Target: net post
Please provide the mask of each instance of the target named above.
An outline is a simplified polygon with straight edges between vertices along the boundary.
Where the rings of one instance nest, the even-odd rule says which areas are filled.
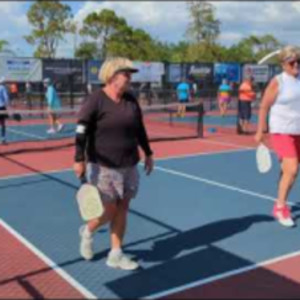
[[[239,99],[238,98],[237,103],[236,119],[236,131],[238,135],[241,135],[242,133],[242,128],[241,128],[239,116],[241,108],[241,104]]]
[[[40,109],[43,109],[44,105],[44,89],[43,82],[40,82],[39,86],[40,102]]]
[[[203,100],[200,100],[198,106],[198,114],[197,131],[197,137],[200,138],[204,138],[204,107]]]
[[[43,82],[40,82],[39,86],[40,102],[40,108],[41,112],[42,112],[44,108],[45,95],[44,86]],[[44,118],[44,114],[42,113],[41,113],[41,117]]]
[[[169,110],[169,126],[172,127],[173,125],[173,111],[171,107]]]
[[[73,110],[74,106],[74,82],[73,84],[74,79],[73,62],[74,61],[70,61],[70,72],[68,76],[69,83],[70,95],[70,106]]]

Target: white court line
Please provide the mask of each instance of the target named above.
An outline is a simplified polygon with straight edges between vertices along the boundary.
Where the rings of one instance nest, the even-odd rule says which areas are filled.
[[[270,201],[275,202],[275,198],[274,197],[258,193],[248,190],[225,184],[215,181],[200,177],[195,176],[181,172],[174,170],[156,166],[155,169],[159,170],[166,173],[182,177],[196,181],[204,183],[222,188],[233,191],[252,196],[259,198],[265,199]],[[299,206],[295,203],[291,202],[286,202],[289,204],[293,206]]]
[[[207,143],[216,144],[225,145],[233,147],[236,147],[246,149],[256,149],[256,147],[249,147],[244,145],[233,143],[224,142],[220,141],[216,141],[206,140],[205,138],[200,140]]]
[[[253,150],[252,148],[247,149],[247,148],[245,149],[227,150],[218,151],[212,152],[202,152],[191,154],[185,155],[169,156],[165,158],[156,158],[155,161],[166,161],[176,159],[189,158],[193,157],[202,156],[219,155],[223,154],[232,153],[243,152]]]
[[[20,234],[16,231],[4,221],[5,220],[0,219],[0,225],[2,225],[7,231],[32,252],[45,263],[54,271],[68,283],[72,286],[85,297],[88,299],[99,299],[95,295],[88,290],[72,277],[65,271],[61,268],[48,257],[37,248]]]
[[[14,129],[8,128],[7,131],[15,133],[21,135],[35,138],[41,140],[45,140],[45,137],[42,137],[37,135],[31,134],[21,131],[19,131]]]
[[[26,123],[22,125],[14,124],[9,124],[9,129],[13,127],[14,129],[14,127],[19,128],[23,126],[28,127],[43,127],[47,128],[48,126],[48,124],[46,123],[27,123],[26,125]],[[75,121],[71,121],[69,120],[63,119],[63,124],[70,125],[75,125],[77,124],[73,122]],[[74,132],[75,134],[75,131]]]
[[[257,149],[257,146],[250,147],[239,144],[234,143],[230,143],[219,141],[211,141],[203,139],[202,141],[201,139],[201,141],[214,144],[226,145],[234,147],[238,147],[239,148],[252,150]],[[269,148],[269,151],[275,153],[274,150]]]
[[[249,147],[241,144],[224,142],[220,141],[214,141],[208,140],[204,137],[205,138],[200,138],[199,136],[199,141],[207,143],[223,145],[234,147],[242,148],[247,149],[254,149],[257,147]],[[178,135],[167,132],[165,132],[165,135],[163,131],[160,131],[160,132],[150,129],[148,129],[147,132],[154,135],[157,138],[162,138],[166,136],[171,137],[178,137]]]
[[[28,177],[29,177],[33,176],[31,177],[46,175],[48,174],[59,173],[57,174],[66,172],[74,170],[72,168],[68,168],[66,169],[54,170],[45,172],[35,173],[25,173],[21,175],[13,175],[4,177],[0,177],[0,182],[4,180],[17,179]]]
[[[239,149],[237,150],[228,150],[212,152],[201,152],[193,154],[186,155],[170,156],[163,158],[156,158],[153,160],[158,161],[167,161],[173,159],[177,159],[201,156],[205,156],[225,154],[240,152],[242,152],[250,150],[251,149]],[[70,171],[74,170],[71,168],[65,168],[67,169],[53,170],[45,172],[35,173],[25,173],[21,175],[13,175],[4,177],[0,177],[0,181],[5,180],[16,179],[25,177],[45,175],[55,173],[61,173]]]
[[[261,262],[253,265],[241,268],[214,276],[209,277],[205,279],[200,280],[184,285],[158,293],[142,298],[144,299],[155,299],[160,298],[183,291],[197,287],[199,287],[210,283],[215,282],[231,277],[252,271],[263,267],[267,267],[269,265],[277,263],[300,255],[300,251],[297,251],[292,253],[276,257],[276,258],[264,261]]]

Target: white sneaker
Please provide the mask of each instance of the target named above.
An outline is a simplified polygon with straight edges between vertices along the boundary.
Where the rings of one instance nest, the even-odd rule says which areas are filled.
[[[139,264],[131,259],[127,256],[121,252],[119,255],[113,255],[109,254],[106,262],[107,266],[111,267],[112,268],[118,268],[124,270],[134,270],[138,268],[139,268]]]
[[[92,259],[94,255],[92,247],[93,245],[93,240],[92,235],[86,233],[86,225],[84,225],[80,227],[79,234],[81,238],[80,245],[80,253],[82,257],[86,260],[90,260]]]
[[[290,209],[288,206],[278,207],[276,203],[273,208],[273,216],[277,219],[280,224],[286,227],[294,227],[295,225],[295,223],[291,215]]]
[[[56,132],[54,128],[51,128],[47,130],[47,133],[50,134],[55,134]]]
[[[57,128],[57,132],[59,132],[63,130],[64,126],[63,124],[59,124]]]
[[[292,220],[294,219],[288,218],[289,219],[285,218],[278,218],[278,222],[282,225],[286,227],[293,227],[295,226],[295,222]]]

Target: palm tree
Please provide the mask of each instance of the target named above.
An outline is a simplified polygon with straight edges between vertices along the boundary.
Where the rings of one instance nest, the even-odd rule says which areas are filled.
[[[9,44],[9,42],[5,40],[0,40],[0,56],[16,56],[16,52],[8,47],[7,47]]]
[[[0,52],[6,49],[4,48],[10,44],[5,40],[0,40]]]

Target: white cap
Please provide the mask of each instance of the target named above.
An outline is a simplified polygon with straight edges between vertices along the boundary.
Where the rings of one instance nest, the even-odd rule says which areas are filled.
[[[42,81],[45,83],[49,83],[48,84],[52,81],[51,80],[50,78],[46,78]]]

